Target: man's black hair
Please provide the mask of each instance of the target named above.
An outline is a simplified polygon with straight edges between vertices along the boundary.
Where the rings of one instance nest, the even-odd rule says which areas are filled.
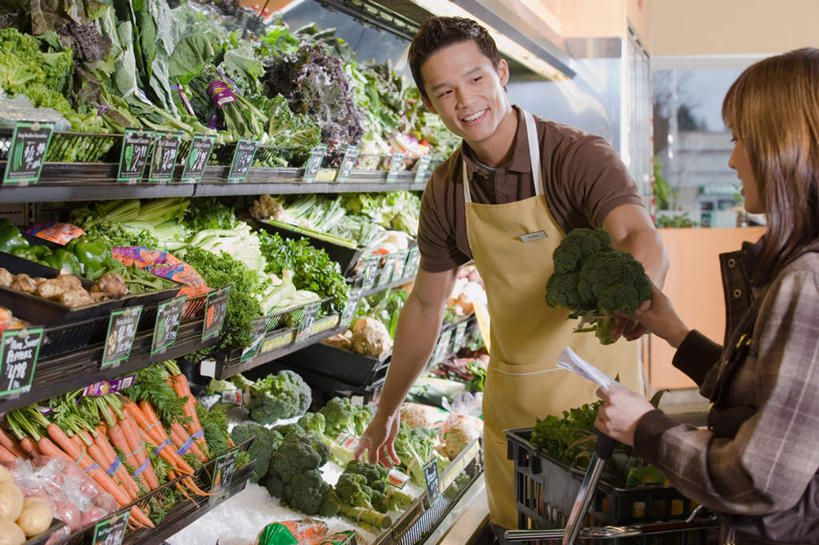
[[[415,36],[409,49],[408,60],[414,80],[422,96],[428,98],[421,73],[421,67],[432,54],[445,47],[466,41],[474,41],[482,53],[488,58],[496,69],[501,58],[494,41],[485,28],[473,20],[459,17],[433,17],[424,22]]]

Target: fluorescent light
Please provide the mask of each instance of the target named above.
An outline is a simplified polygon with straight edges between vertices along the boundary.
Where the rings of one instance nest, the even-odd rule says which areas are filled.
[[[534,72],[549,80],[556,81],[569,81],[569,77],[546,61],[539,57],[504,34],[496,30],[491,26],[451,1],[433,0],[411,0],[414,4],[437,16],[452,16],[468,18],[475,20],[485,27],[495,41],[499,51],[503,54],[513,59]]]

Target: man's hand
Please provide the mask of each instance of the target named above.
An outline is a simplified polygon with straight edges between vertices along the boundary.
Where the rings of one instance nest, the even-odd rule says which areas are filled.
[[[598,410],[597,417],[594,424],[597,429],[616,440],[633,447],[635,428],[640,418],[654,408],[645,398],[618,383],[613,383],[607,389],[602,387],[597,390],[597,396],[605,402]]]
[[[372,464],[382,463],[386,467],[391,468],[401,463],[394,449],[394,440],[398,433],[400,424],[400,414],[397,410],[394,414],[384,417],[377,413],[360,438],[355,450],[354,456],[357,461],[364,451],[368,451],[368,462]]]

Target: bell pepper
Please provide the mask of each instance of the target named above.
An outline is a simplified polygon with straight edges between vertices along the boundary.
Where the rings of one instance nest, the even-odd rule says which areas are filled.
[[[39,259],[44,258],[52,254],[51,249],[45,245],[34,244],[30,246],[31,252],[35,254]]]
[[[16,248],[24,248],[29,246],[29,242],[22,236],[18,228],[10,221],[4,218],[0,218],[0,251],[9,252],[9,253]]]
[[[40,258],[28,247],[18,247],[11,250],[11,254],[24,259],[37,262]]]
[[[53,254],[44,258],[46,264],[51,267],[59,270],[64,273],[77,275],[81,275],[81,266],[79,261],[75,255],[62,248],[58,248],[53,253]]]
[[[105,272],[110,268],[107,265],[107,257],[111,256],[110,248],[106,242],[101,240],[83,236],[71,241],[76,243],[72,245],[73,253],[82,265],[83,271],[83,276],[89,280],[96,281]]]

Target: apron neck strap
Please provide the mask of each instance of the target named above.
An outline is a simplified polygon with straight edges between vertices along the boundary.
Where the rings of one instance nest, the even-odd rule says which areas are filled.
[[[537,131],[534,118],[531,113],[524,111],[523,113],[526,130],[535,195],[540,197],[543,193],[543,187],[540,169],[540,152],[538,144]],[[462,156],[462,173],[464,196],[465,202],[470,203],[472,202],[469,184],[469,177],[467,173],[467,163]]]

